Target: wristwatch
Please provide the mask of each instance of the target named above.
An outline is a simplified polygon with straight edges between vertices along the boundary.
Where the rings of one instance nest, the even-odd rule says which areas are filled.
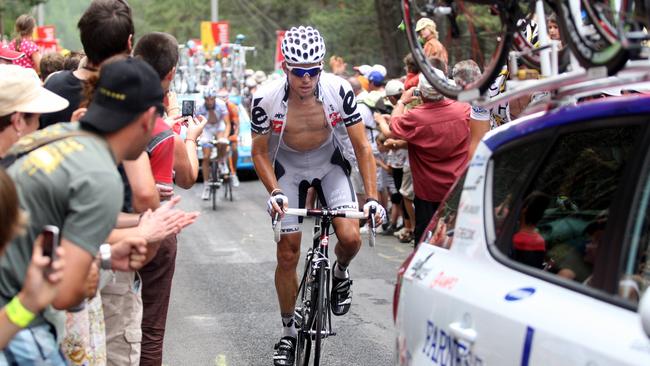
[[[101,269],[108,270],[112,269],[111,252],[111,248],[110,244],[105,243],[100,245],[99,251],[100,257],[100,265]]]

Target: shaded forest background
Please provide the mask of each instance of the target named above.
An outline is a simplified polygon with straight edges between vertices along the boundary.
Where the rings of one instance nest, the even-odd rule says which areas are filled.
[[[337,55],[343,56],[350,68],[354,65],[382,63],[388,68],[390,74],[397,75],[402,72],[402,58],[408,51],[406,37],[397,28],[401,20],[401,10],[398,1],[389,0],[219,0],[219,20],[229,20],[231,28],[230,33],[231,42],[238,33],[246,35],[245,44],[257,47],[257,54],[247,61],[252,68],[272,71],[275,48],[275,31],[302,24],[314,25],[320,30],[326,40],[328,56]],[[191,38],[200,38],[200,21],[210,20],[210,0],[127,0],[133,9],[136,28],[136,37],[151,31],[163,31],[173,34],[182,43]],[[63,47],[74,50],[81,49],[76,23],[91,0],[47,0],[45,4],[45,23],[55,25]],[[13,34],[13,24],[17,15],[29,11],[31,6],[43,0],[0,0],[0,16],[4,21],[3,34],[9,36]]]

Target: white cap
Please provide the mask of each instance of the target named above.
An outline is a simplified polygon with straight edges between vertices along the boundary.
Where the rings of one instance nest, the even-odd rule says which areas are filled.
[[[0,116],[8,115],[15,112],[34,113],[47,113],[59,111],[65,109],[70,104],[67,100],[46,89],[41,86],[41,82],[34,69],[21,67],[16,65],[0,65],[0,100]]]
[[[369,65],[365,65],[365,64],[363,65],[354,67],[360,74],[367,77],[370,72],[373,71],[371,66]]]
[[[251,88],[256,87],[257,85],[257,83],[255,79],[251,76],[251,77],[246,78],[245,83],[246,87]]]
[[[388,82],[385,87],[385,92],[386,96],[396,96],[402,94],[404,90],[404,85],[400,80],[395,79],[388,81]]]
[[[255,72],[253,76],[254,80],[259,84],[260,84],[267,80],[267,76],[265,72],[260,70],[259,70]]]
[[[372,66],[371,71],[377,71],[385,78],[387,74],[387,70],[384,66],[379,64],[376,64]]]

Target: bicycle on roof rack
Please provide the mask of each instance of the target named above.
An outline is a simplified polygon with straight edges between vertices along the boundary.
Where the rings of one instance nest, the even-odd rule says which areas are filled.
[[[374,209],[371,209],[367,217],[362,211],[340,210],[330,210],[326,208],[319,208],[318,200],[315,209],[302,209],[290,208],[286,210],[284,214],[305,217],[311,217],[315,219],[313,234],[312,246],[306,254],[304,270],[298,290],[299,296],[296,303],[295,314],[297,331],[296,366],[309,366],[311,357],[311,365],[317,366],[321,363],[322,339],[336,335],[332,327],[332,316],[330,304],[330,298],[331,267],[328,254],[330,231],[333,218],[340,217],[358,219],[367,219],[370,226],[369,247],[375,247]],[[275,241],[279,243],[281,232],[281,221],[277,213],[272,221]],[[277,200],[278,205],[282,208],[283,200]]]
[[[543,77],[551,77],[567,67],[566,63],[557,67],[558,53],[570,52],[579,64],[586,69],[600,68],[599,73],[589,72],[584,77],[596,75],[614,75],[623,68],[628,60],[640,57],[648,38],[647,34],[638,30],[649,23],[649,0],[592,1],[588,0],[532,0],[526,1],[500,0],[402,0],[403,18],[409,46],[421,71],[434,88],[447,97],[465,101],[474,100],[484,95],[501,72],[512,49],[522,64],[540,70]],[[482,74],[468,85],[457,85],[449,80],[444,73],[436,73],[425,54],[416,30],[417,20],[421,17],[432,17],[437,24],[440,42],[446,47],[452,64],[464,59],[473,59],[481,66]],[[567,47],[560,51],[556,42],[550,42],[547,33],[545,18],[545,6],[556,12],[561,35]],[[561,61],[569,58],[560,56]]]

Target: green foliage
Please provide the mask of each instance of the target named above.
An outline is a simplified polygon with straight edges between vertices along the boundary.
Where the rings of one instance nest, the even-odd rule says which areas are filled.
[[[12,37],[14,32],[14,26],[15,20],[20,14],[30,13],[32,7],[41,3],[44,3],[48,0],[0,0],[0,36]]]

